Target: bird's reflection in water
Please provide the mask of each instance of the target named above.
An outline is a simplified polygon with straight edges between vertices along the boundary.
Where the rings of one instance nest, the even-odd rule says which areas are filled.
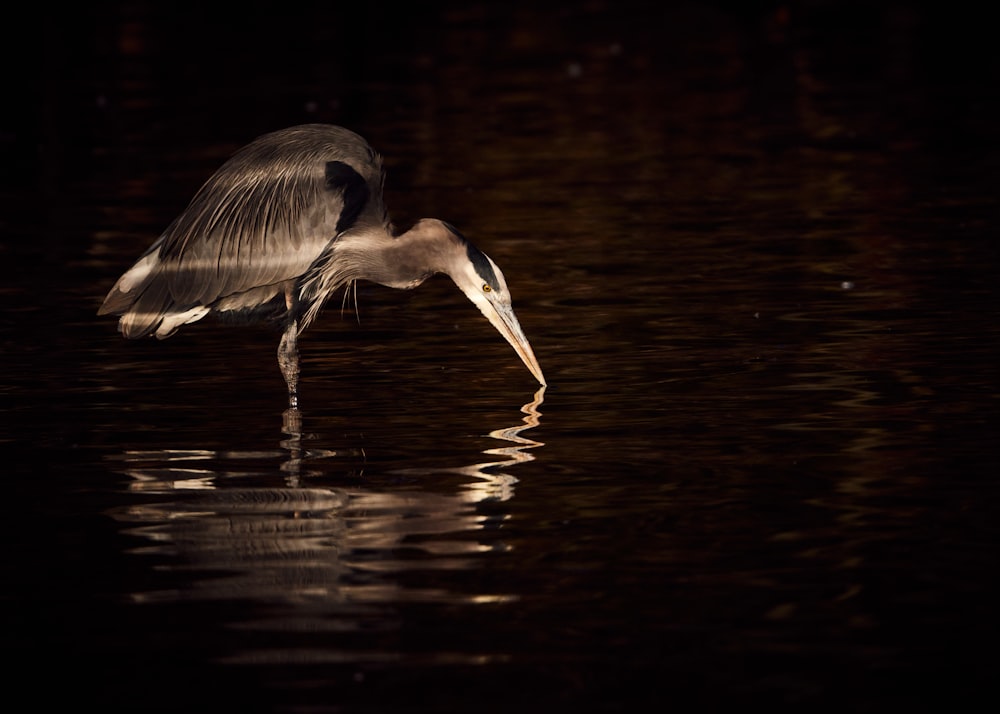
[[[545,386],[538,389],[532,401],[522,407],[521,411],[526,415],[519,424],[489,432],[489,436],[495,439],[509,442],[513,445],[488,449],[482,452],[488,456],[503,458],[462,467],[438,469],[428,468],[418,468],[396,469],[394,473],[419,476],[440,473],[453,473],[471,477],[476,480],[464,484],[469,502],[492,500],[507,501],[513,496],[513,488],[518,479],[500,470],[514,465],[535,460],[530,450],[544,444],[522,436],[523,432],[538,426],[541,414],[539,409],[543,401]]]
[[[281,449],[254,451],[172,450],[126,452],[123,456],[129,491],[144,497],[143,502],[130,504],[112,513],[141,544],[132,552],[166,561],[160,568],[173,574],[168,588],[132,593],[136,602],[183,600],[237,600],[267,603],[266,629],[377,627],[377,623],[359,621],[381,607],[404,601],[481,603],[511,600],[507,593],[461,591],[443,586],[438,576],[433,587],[421,587],[419,576],[401,584],[397,576],[404,572],[464,570],[481,565],[484,554],[507,551],[496,529],[508,516],[494,505],[483,512],[482,503],[503,503],[513,496],[516,479],[504,470],[534,458],[529,450],[543,445],[522,435],[539,424],[544,387],[523,408],[520,423],[491,431],[490,436],[510,444],[484,451],[491,460],[459,467],[393,469],[380,475],[357,475],[364,456],[359,449],[345,451],[311,448],[317,436],[301,432],[301,414],[286,412]],[[271,485],[279,474],[281,485]]]

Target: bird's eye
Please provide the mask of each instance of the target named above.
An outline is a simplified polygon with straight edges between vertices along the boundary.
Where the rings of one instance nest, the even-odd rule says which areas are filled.
[[[484,284],[483,287],[483,291],[487,293],[491,292],[492,288],[488,284]]]

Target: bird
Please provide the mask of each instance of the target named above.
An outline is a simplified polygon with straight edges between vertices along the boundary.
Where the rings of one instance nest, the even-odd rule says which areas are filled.
[[[291,409],[299,408],[299,336],[316,318],[327,300],[341,289],[348,291],[361,280],[399,289],[413,289],[435,274],[446,274],[510,344],[539,385],[546,386],[544,375],[514,312],[506,279],[498,265],[447,221],[423,217],[403,233],[395,230],[383,198],[385,172],[381,156],[359,134],[343,127],[326,124],[307,124],[265,133],[234,153],[197,191],[188,205],[110,289],[97,314],[120,316],[118,329],[125,338],[170,337],[181,327],[212,314],[242,322],[275,321],[282,331],[277,354]]]

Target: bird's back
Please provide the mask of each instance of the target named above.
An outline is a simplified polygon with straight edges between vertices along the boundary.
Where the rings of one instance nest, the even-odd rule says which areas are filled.
[[[303,275],[338,234],[364,223],[388,225],[382,198],[383,171],[380,158],[361,136],[341,127],[313,123],[263,135],[237,152],[203,185],[187,207],[133,267],[122,276],[107,297],[99,313],[122,314],[120,329],[127,338],[153,334],[165,338],[184,323],[199,319],[212,310],[236,312],[257,310],[282,297],[282,285]]]

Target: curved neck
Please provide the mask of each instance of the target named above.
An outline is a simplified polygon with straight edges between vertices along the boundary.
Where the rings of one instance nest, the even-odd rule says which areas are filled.
[[[432,275],[439,272],[449,273],[456,256],[464,252],[460,240],[439,221],[431,219],[424,219],[415,224],[410,230],[396,237],[383,233],[375,234],[345,235],[339,241],[337,261],[352,274],[350,279],[362,279],[398,289],[410,289],[419,285]]]
[[[433,274],[443,272],[454,276],[457,265],[464,253],[463,240],[440,221],[425,218],[416,224],[409,231],[394,237],[382,226],[350,231],[338,237],[318,259],[300,281],[299,299],[302,304],[302,328],[311,323],[318,314],[327,298],[341,288],[356,280],[365,280],[399,289],[415,288]]]

